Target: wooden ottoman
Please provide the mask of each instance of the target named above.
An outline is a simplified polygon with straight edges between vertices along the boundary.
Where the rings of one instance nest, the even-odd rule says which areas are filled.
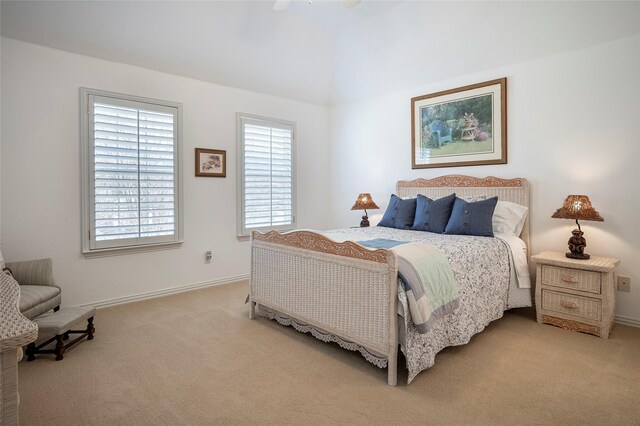
[[[47,354],[51,353],[56,355],[56,361],[62,360],[65,351],[85,337],[92,341],[95,330],[93,323],[94,316],[96,311],[94,307],[66,307],[54,312],[46,313],[32,320],[39,326],[39,341],[29,344],[26,349],[27,361],[31,361],[35,359],[35,354]],[[83,330],[71,330],[72,326],[87,319],[87,327]],[[79,334],[81,335],[65,345],[63,341],[69,339],[69,334]],[[56,344],[54,349],[43,349],[55,340]],[[47,339],[46,341],[42,342],[42,338]]]

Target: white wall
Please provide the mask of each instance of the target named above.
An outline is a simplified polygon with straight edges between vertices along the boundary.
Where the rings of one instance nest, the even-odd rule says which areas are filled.
[[[575,224],[568,220],[550,219],[551,214],[560,207],[567,194],[586,193],[606,222],[582,222],[590,254],[621,258],[619,273],[632,277],[632,293],[617,293],[617,315],[640,322],[640,230],[637,213],[640,209],[640,133],[637,128],[640,116],[640,35],[587,48],[428,84],[334,107],[331,114],[331,139],[330,166],[332,206],[331,212],[332,226],[357,225],[360,214],[349,210],[359,192],[370,192],[382,209],[374,212],[380,217],[397,180],[453,174],[466,174],[474,176],[524,177],[530,181],[532,193],[531,201],[532,251],[563,250]],[[508,107],[508,164],[504,165],[411,170],[410,99],[416,96],[497,78],[507,76]],[[377,54],[384,58],[387,52],[382,48]],[[404,73],[400,72],[395,76],[401,80]],[[389,69],[395,65],[390,58]]]
[[[454,1],[406,1],[387,11],[344,29],[337,35],[334,60],[333,100],[338,102],[353,101],[439,81],[449,80],[537,58],[574,50],[640,33],[640,2],[594,1]]]
[[[52,256],[55,278],[63,289],[63,305],[75,305],[113,299],[175,287],[228,279],[248,274],[249,242],[238,242],[236,234],[236,111],[297,121],[298,197],[298,222],[301,227],[317,228],[326,226],[324,208],[328,204],[327,173],[328,108],[213,84],[145,69],[68,53],[2,37],[2,157],[1,162],[2,252],[9,261]],[[119,256],[86,259],[80,253],[80,188],[79,87],[87,87],[183,103],[183,159],[185,244],[177,249]],[[226,149],[228,161],[226,178],[194,178],[194,147]],[[204,250],[213,249],[213,263],[204,265]]]
[[[640,113],[640,38],[635,18],[640,6],[629,2],[611,6],[580,4],[580,13],[574,14],[570,6],[552,4],[561,9],[560,19],[528,3],[517,6],[522,21],[498,7],[495,20],[514,27],[509,32],[491,30],[483,43],[455,35],[458,45],[446,45],[448,39],[424,39],[425,28],[437,25],[436,14],[451,14],[442,4],[411,2],[340,36],[336,56],[337,99],[369,98],[326,108],[77,55],[2,38],[2,154],[0,166],[3,253],[11,260],[53,256],[56,277],[64,289],[64,304],[75,305],[244,275],[248,272],[248,243],[235,239],[235,111],[292,119],[298,123],[299,227],[348,226],[358,224],[360,213],[349,210],[358,192],[371,192],[383,210],[370,212],[380,217],[396,180],[454,173],[528,178],[532,186],[532,251],[563,250],[573,223],[549,218],[568,193],[587,193],[606,221],[584,224],[590,254],[621,257],[620,273],[632,277],[632,293],[618,293],[618,315],[640,321],[640,234],[634,216],[640,205],[639,136],[636,127]],[[79,148],[78,89],[80,85],[184,103],[185,243],[180,249],[86,260],[80,253]],[[505,76],[508,80],[508,165],[411,170],[410,143],[410,97]],[[196,146],[227,149],[229,161],[227,179],[193,178],[193,150]],[[444,75],[428,75],[429,63],[415,46],[416,40],[436,48],[436,52],[467,51],[477,62],[474,68],[455,67],[458,62],[443,63]],[[468,4],[460,23],[473,24],[473,15],[487,12]],[[539,27],[531,24],[530,11],[540,21],[547,15],[555,17]],[[203,251],[214,249],[214,263],[203,264]],[[483,50],[493,57],[476,56],[483,46],[493,46],[493,38],[501,48]],[[528,52],[498,54],[520,46]]]

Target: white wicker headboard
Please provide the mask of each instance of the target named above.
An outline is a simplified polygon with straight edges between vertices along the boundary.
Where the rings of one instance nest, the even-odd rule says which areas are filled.
[[[529,201],[529,185],[526,179],[522,178],[504,179],[491,176],[482,178],[460,175],[448,175],[429,179],[420,178],[410,181],[398,181],[396,187],[397,195],[401,197],[414,197],[420,194],[430,197],[442,197],[455,192],[459,196],[465,196],[485,194],[490,197],[497,196],[500,200],[513,202],[530,208]],[[528,251],[530,254],[529,227],[529,214],[526,219],[520,238],[526,243]]]

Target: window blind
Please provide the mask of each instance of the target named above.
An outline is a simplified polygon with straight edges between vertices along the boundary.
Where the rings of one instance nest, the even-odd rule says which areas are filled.
[[[177,203],[177,158],[176,112],[169,108],[139,102],[123,101],[115,99],[92,97],[91,108],[93,148],[92,152],[93,204],[92,219],[93,247],[98,248],[151,243],[175,240],[177,225],[176,221]]]
[[[292,126],[252,120],[243,120],[242,125],[243,159],[243,227],[245,232],[258,228],[267,228],[292,226],[295,220],[294,213],[293,137],[293,130]]]

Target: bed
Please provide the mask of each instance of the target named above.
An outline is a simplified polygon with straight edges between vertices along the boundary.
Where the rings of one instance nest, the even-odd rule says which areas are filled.
[[[428,232],[377,227],[322,231],[300,230],[282,233],[275,231],[264,233],[253,231],[251,239],[250,318],[255,319],[257,314],[308,333],[325,342],[334,342],[346,349],[360,352],[365,359],[381,368],[388,368],[388,385],[397,385],[398,346],[406,357],[409,383],[421,371],[433,365],[437,353],[445,347],[465,344],[492,321],[502,317],[504,310],[531,305],[531,285],[522,285],[524,274],[528,280],[529,223],[527,215],[518,238],[499,235],[494,238],[436,234]],[[441,251],[450,263],[459,293],[459,306],[433,323],[427,332],[417,330],[398,272],[398,257],[393,249],[365,247],[363,241],[402,240],[406,242],[423,242]],[[501,200],[529,207],[529,188],[526,179],[479,178],[457,175],[449,175],[436,178],[397,182],[396,193],[399,197],[416,197],[419,193],[435,199],[455,192],[459,197],[496,196]]]

